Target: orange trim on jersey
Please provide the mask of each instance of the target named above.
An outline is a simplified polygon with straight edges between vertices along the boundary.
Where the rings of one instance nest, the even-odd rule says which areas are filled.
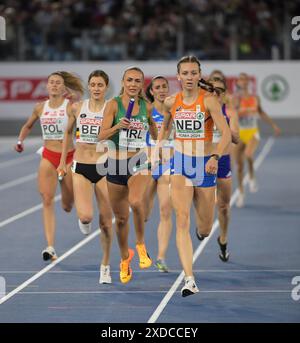
[[[196,115],[197,110],[197,106],[200,106],[201,112],[205,113],[204,114],[204,138],[181,138],[177,137],[176,132],[177,129],[175,124],[175,139],[182,141],[185,140],[202,140],[212,142],[214,122],[211,116],[208,112],[204,104],[204,98],[208,92],[202,89],[200,89],[198,97],[194,103],[190,105],[184,104],[183,100],[183,96],[182,92],[177,93],[176,96],[175,101],[170,111],[173,119],[175,122],[176,113],[177,113],[183,110],[193,114],[193,111]]]
[[[240,100],[238,114],[240,116],[247,116],[252,115],[248,112],[245,112],[250,110],[254,113],[252,114],[257,114],[258,110],[258,104],[257,97],[255,96],[250,96],[246,97],[241,97]]]

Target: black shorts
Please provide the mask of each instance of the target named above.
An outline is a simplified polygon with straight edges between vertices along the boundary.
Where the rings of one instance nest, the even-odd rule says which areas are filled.
[[[117,159],[108,158],[108,169],[106,177],[107,177],[107,181],[116,184],[123,185],[127,185],[130,177],[135,174],[134,168],[139,166],[147,161],[147,155],[143,153],[142,154],[136,155],[130,158],[117,160]]]
[[[73,161],[71,169],[73,171],[71,172],[82,175],[92,183],[96,183],[106,176],[107,172],[107,166],[108,162],[106,159],[105,163],[95,164],[90,164],[80,163],[74,160]]]

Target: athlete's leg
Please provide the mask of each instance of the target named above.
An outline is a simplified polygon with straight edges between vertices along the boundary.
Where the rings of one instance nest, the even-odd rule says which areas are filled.
[[[102,261],[101,263],[106,266],[109,265],[110,257],[111,246],[113,237],[112,222],[112,211],[109,199],[109,196],[107,186],[106,178],[102,178],[95,186],[95,189],[98,206],[99,212],[99,224],[101,231],[100,238],[103,252]]]
[[[43,204],[43,219],[45,235],[47,242],[47,246],[54,246],[55,236],[55,219],[54,200],[57,184],[57,173],[55,167],[46,159],[42,158],[39,168],[38,175],[38,185],[39,191],[41,195]]]
[[[133,214],[136,236],[136,244],[144,244],[145,215],[144,200],[145,193],[149,182],[151,177],[150,175],[144,175],[138,174],[131,177],[128,181],[128,188],[129,192],[128,197],[129,204],[133,212]]]
[[[129,216],[128,188],[126,185],[122,185],[116,184],[109,182],[107,182],[108,191],[109,195],[110,202],[113,212],[115,216],[115,224],[117,237],[120,250],[120,254],[123,261],[128,258],[128,244],[129,222],[128,224]]]
[[[195,187],[194,194],[194,202],[196,213],[197,211],[198,220],[200,220],[200,225],[201,232],[204,236],[208,236],[210,233],[212,228],[214,216],[215,200],[215,187]]]
[[[172,210],[170,192],[170,175],[162,175],[159,179],[157,183],[157,193],[159,202],[160,216],[160,222],[158,228],[157,234],[158,242],[158,251],[157,260],[164,260],[166,255],[167,250],[172,229]]]
[[[70,163],[67,167],[67,173],[64,177],[62,181],[63,182],[60,182],[61,187],[62,201],[61,199],[62,207],[66,212],[70,212],[72,209],[74,201],[73,185],[72,178],[71,164]]]
[[[234,152],[235,158],[237,165],[237,172],[238,182],[238,186],[240,193],[244,193],[243,181],[244,167],[244,160],[245,156],[244,155],[245,147],[246,147],[244,143],[243,142],[239,142],[234,148]]]
[[[220,179],[217,179],[217,199],[218,211],[218,215],[220,230],[220,242],[223,244],[227,243],[227,238],[228,228],[230,217],[230,203],[232,188],[232,179],[230,178],[224,178]]]
[[[245,157],[247,160],[249,168],[249,175],[252,180],[255,178],[254,171],[254,155],[257,149],[259,144],[259,140],[255,137],[251,137],[253,138],[247,143],[245,150]]]
[[[73,183],[75,202],[75,206],[77,211],[77,215],[82,224],[88,224],[92,222],[93,216],[93,199],[94,187],[92,183],[86,178],[82,174],[73,173]]]
[[[184,272],[186,277],[193,276],[192,264],[193,256],[193,249],[192,242],[190,234],[190,209],[192,202],[194,190],[194,187],[185,185],[188,180],[183,176],[181,175],[171,175],[171,195],[172,205],[174,209],[176,217],[176,242],[179,255]]]
[[[151,176],[151,180],[150,178],[147,188],[145,192],[144,201],[145,215],[145,219],[146,223],[148,221],[152,211],[154,203],[154,200],[157,188],[157,183]]]

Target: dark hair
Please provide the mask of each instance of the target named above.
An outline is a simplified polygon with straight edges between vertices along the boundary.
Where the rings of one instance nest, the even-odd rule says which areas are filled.
[[[144,75],[143,71],[140,68],[133,66],[126,68],[125,70],[122,77],[122,80],[124,80],[124,78],[127,72],[132,70],[140,72],[142,74],[143,80],[144,82]],[[140,99],[141,98],[146,100],[145,94],[144,93],[143,88],[142,88],[138,95]],[[124,87],[122,87],[120,92],[119,95],[122,95],[124,92]]]
[[[225,93],[227,89],[226,82],[223,80],[222,80],[218,79],[220,80],[216,80],[213,82],[218,82],[222,84],[223,86],[224,91]],[[214,86],[214,91],[219,95],[223,92],[218,86]]]
[[[152,104],[154,102],[154,98],[152,94],[151,95],[151,91],[153,88],[153,84],[155,80],[159,80],[160,79],[166,81],[169,87],[169,83],[168,80],[163,76],[159,75],[154,77],[153,77],[150,83],[147,87],[145,93],[146,96]]]
[[[185,56],[181,58],[177,64],[177,71],[179,74],[180,70],[180,65],[184,63],[195,63],[199,66],[199,70],[201,73],[201,65],[199,60],[196,56],[192,55],[188,55],[190,56]]]
[[[214,77],[212,77],[213,74],[217,74],[216,73],[221,75],[221,78],[217,77],[216,78],[217,79],[222,81],[226,81],[226,78],[224,74],[221,70],[216,70],[218,69],[214,70],[210,73],[209,79],[212,80],[214,79]]]
[[[64,84],[67,88],[80,93],[82,96],[84,92],[84,88],[81,79],[77,76],[71,73],[64,71],[58,71],[53,73],[52,73],[48,76],[48,80],[51,76],[56,75],[57,75],[63,78],[64,82]]]
[[[214,87],[210,82],[205,80],[202,78],[201,78],[198,84],[199,87],[209,92],[213,92],[212,93],[214,92]]]
[[[92,77],[102,77],[104,80],[106,85],[110,84],[109,83],[109,76],[102,70],[93,70],[95,71],[91,72],[88,78],[88,83],[89,83]]]

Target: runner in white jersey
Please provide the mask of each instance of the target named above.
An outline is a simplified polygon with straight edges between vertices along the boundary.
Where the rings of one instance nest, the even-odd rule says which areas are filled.
[[[49,95],[49,100],[36,105],[32,114],[20,131],[18,141],[15,150],[20,153],[24,150],[23,142],[30,132],[35,122],[40,120],[44,144],[38,175],[38,183],[39,191],[42,197],[43,205],[43,218],[45,234],[47,246],[42,252],[42,256],[44,260],[55,260],[57,256],[54,248],[56,227],[55,222],[54,199],[58,181],[57,169],[61,157],[63,136],[66,128],[67,118],[67,113],[71,108],[71,104],[64,96],[68,91],[72,90],[83,94],[83,87],[80,80],[74,75],[67,72],[62,71],[53,73],[48,77],[47,88]],[[62,207],[67,212],[71,211],[73,203],[73,192],[71,175],[69,172],[61,182]],[[74,150],[72,141],[67,145],[66,163],[68,171],[72,162]]]
[[[87,235],[92,231],[93,208],[93,193],[95,193],[99,212],[99,226],[101,230],[100,236],[103,253],[100,269],[100,283],[111,283],[110,267],[109,263],[112,238],[112,213],[109,201],[106,180],[107,157],[105,144],[99,141],[98,137],[103,119],[103,112],[106,106],[105,94],[108,88],[109,78],[107,74],[101,70],[95,70],[89,75],[88,82],[88,86],[90,94],[90,98],[80,102],[73,104],[68,123],[68,128],[65,134],[61,162],[57,170],[66,170],[65,159],[67,152],[67,147],[72,139],[73,130],[76,123],[76,148],[72,167],[75,204],[79,221],[79,227],[82,233]]]

